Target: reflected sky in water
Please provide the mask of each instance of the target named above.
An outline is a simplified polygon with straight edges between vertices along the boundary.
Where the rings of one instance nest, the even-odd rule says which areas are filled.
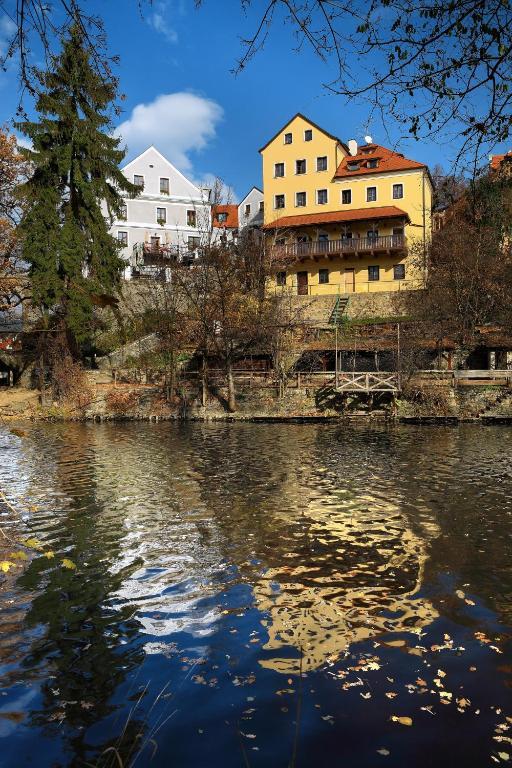
[[[449,761],[470,766],[486,765],[512,752],[511,657],[509,637],[512,607],[512,432],[506,427],[414,427],[199,423],[193,424],[31,425],[23,439],[0,430],[0,482],[16,513],[3,506],[0,526],[12,538],[36,537],[50,557],[35,552],[4,576],[0,588],[0,766],[44,766],[114,766],[117,752],[125,765],[185,766],[436,765]],[[76,563],[76,571],[60,567],[64,556]],[[392,717],[410,717],[413,725],[403,725]],[[3,560],[13,550],[5,543],[0,554]]]

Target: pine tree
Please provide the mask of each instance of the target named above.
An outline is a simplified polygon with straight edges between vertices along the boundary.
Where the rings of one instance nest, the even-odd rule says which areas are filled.
[[[33,175],[20,190],[27,202],[27,208],[20,225],[23,239],[23,256],[30,266],[34,302],[41,308],[48,322],[60,324],[69,339],[71,351],[77,352],[78,345],[90,336],[93,306],[99,296],[112,295],[118,286],[124,264],[119,255],[119,245],[109,232],[109,224],[120,212],[122,191],[134,195],[138,191],[119,170],[126,151],[120,148],[120,139],[113,137],[111,117],[117,89],[115,80],[106,81],[95,71],[80,28],[76,25],[71,27],[50,70],[37,73],[42,89],[36,103],[39,121],[19,123],[17,127],[31,140],[33,149],[24,151],[33,168]]]

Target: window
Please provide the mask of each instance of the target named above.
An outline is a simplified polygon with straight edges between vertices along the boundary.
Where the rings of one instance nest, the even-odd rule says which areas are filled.
[[[157,217],[157,222],[162,224],[167,222],[166,221],[166,208],[157,208],[157,212],[156,219]]]
[[[346,229],[345,230],[342,235],[342,242],[349,241],[351,241],[353,237],[352,233],[350,230]]]
[[[375,240],[378,238],[379,234],[378,229],[374,229],[367,231],[367,238],[370,240]]]
[[[329,270],[327,269],[319,269],[319,284],[328,284],[329,282]]]
[[[282,163],[276,163],[274,169],[274,174],[275,178],[284,177],[285,173],[285,168],[284,163],[280,162]]]
[[[359,162],[348,162],[347,165],[347,169],[350,171],[354,171],[359,170]]]
[[[393,230],[393,235],[402,236],[403,236],[404,232],[404,228],[402,227],[394,227]]]
[[[170,187],[169,186],[169,179],[167,178],[160,178],[160,193],[163,194],[168,195]]]
[[[367,190],[367,202],[373,202],[377,200],[377,188],[375,187],[368,187]]]
[[[296,206],[298,207],[302,207],[306,206],[306,192],[299,192],[297,193],[296,194]]]
[[[304,132],[304,141],[311,141],[312,139],[312,130],[310,129],[306,129]]]
[[[262,214],[264,211],[264,201],[260,201],[259,204],[259,210]]]
[[[379,275],[380,269],[378,265],[374,266],[369,266],[368,269],[368,280],[371,281],[378,281],[379,279]]]
[[[117,239],[120,245],[125,246],[129,245],[128,244],[128,233],[125,231],[118,231],[117,235]]]
[[[281,209],[285,208],[285,195],[283,194],[278,194],[280,195],[275,195],[275,209]]]
[[[142,190],[144,187],[144,176],[140,175],[134,175],[134,185],[141,188]]]
[[[218,222],[221,223],[225,223],[227,220],[228,216],[227,212],[218,212],[216,217]]]
[[[200,245],[200,237],[194,236],[189,236],[188,239],[188,248],[189,250],[193,250],[199,247]]]
[[[156,251],[159,249],[160,245],[160,238],[157,236],[152,236],[150,240],[151,245],[151,249],[152,251]]]
[[[293,133],[285,133],[284,136],[284,144],[292,144],[293,139],[292,134]]]
[[[300,175],[301,174],[305,174],[306,172],[306,162],[305,158],[300,160],[296,160],[296,174]]]
[[[327,189],[322,189],[317,191],[317,203],[321,205],[322,204],[327,204],[328,200],[328,193]]]
[[[393,199],[399,199],[403,198],[403,184],[399,183],[395,184],[393,184]]]
[[[317,157],[317,171],[326,171],[327,169],[327,156],[321,156]]]
[[[192,227],[196,227],[196,211],[194,210],[187,210],[187,225]]]
[[[245,207],[245,216],[248,217],[250,216],[251,208],[250,204],[246,204]]]
[[[346,189],[348,190],[342,190],[342,204],[351,204],[352,200],[352,194],[350,189]]]
[[[286,271],[281,271],[277,273],[277,279],[276,277],[277,285],[277,286],[282,287],[286,285]]]
[[[405,279],[405,264],[398,264],[393,266],[393,276],[395,280],[401,280]]]
[[[377,158],[371,158],[367,163],[367,168],[377,168],[379,163]]]
[[[119,212],[119,219],[122,220],[127,220],[127,206],[124,202],[120,205]]]

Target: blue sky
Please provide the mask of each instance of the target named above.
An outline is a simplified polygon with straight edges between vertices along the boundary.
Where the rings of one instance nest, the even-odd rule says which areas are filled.
[[[122,136],[128,145],[127,161],[152,143],[185,173],[196,180],[218,176],[233,187],[235,197],[241,197],[253,184],[261,186],[261,160],[258,150],[295,112],[301,112],[344,141],[354,137],[360,141],[368,131],[376,142],[389,145],[399,140],[400,130],[390,120],[384,126],[376,121],[367,125],[369,109],[364,105],[347,104],[343,98],[330,95],[321,87],[333,73],[307,49],[295,53],[296,40],[284,23],[275,26],[264,48],[238,77],[231,73],[241,52],[240,38],[254,30],[255,16],[242,13],[240,0],[206,0],[199,10],[195,9],[193,0],[157,0],[145,6],[141,17],[136,0],[88,0],[104,18],[111,52],[120,56],[120,89],[125,96],[119,121]],[[400,143],[400,152],[433,166],[437,163],[450,167],[450,142],[408,142]],[[18,101],[15,71],[0,74],[0,123],[12,121]],[[0,51],[6,23],[0,18]],[[354,62],[354,77],[357,77],[358,62]],[[30,101],[25,99],[25,107],[30,111]]]

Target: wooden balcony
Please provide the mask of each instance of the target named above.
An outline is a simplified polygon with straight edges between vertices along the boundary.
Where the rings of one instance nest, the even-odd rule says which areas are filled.
[[[299,242],[282,245],[274,245],[273,250],[276,258],[286,260],[294,259],[299,260],[329,258],[346,255],[371,255],[379,253],[388,253],[405,250],[407,246],[407,238],[403,235],[388,235],[369,238],[363,237],[343,238],[323,241]]]

